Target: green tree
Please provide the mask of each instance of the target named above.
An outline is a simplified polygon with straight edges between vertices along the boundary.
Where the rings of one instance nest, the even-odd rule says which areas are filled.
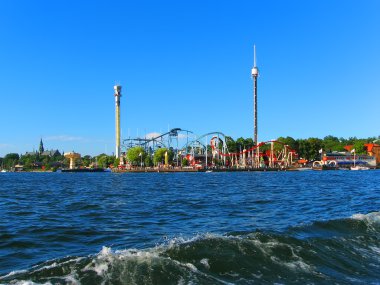
[[[253,147],[254,143],[252,138],[246,138],[244,141],[244,145],[246,149],[248,149],[252,147]]]
[[[42,164],[45,168],[49,165],[50,161],[51,161],[49,156],[45,155],[43,156],[42,157]]]
[[[160,148],[155,151],[153,159],[155,165],[159,164],[157,163],[161,163],[164,164],[165,163],[164,158],[165,160],[165,153],[168,152],[168,157],[169,165],[173,160],[174,154],[172,150],[170,149],[164,148]]]
[[[128,149],[126,155],[128,160],[130,164],[135,165],[140,165],[142,160],[144,162],[147,155],[143,147],[137,146]]]
[[[189,162],[186,157],[182,159],[182,164],[181,162],[182,166],[183,167],[190,165],[189,164]]]
[[[227,147],[229,152],[236,152],[237,150],[236,143],[233,139],[232,137],[226,136],[225,139]]]
[[[24,165],[24,169],[28,170],[33,168],[35,162],[38,162],[39,158],[40,157],[36,154],[27,154],[20,157],[19,162],[20,163],[23,165]]]
[[[120,158],[116,158],[116,156],[113,156],[113,161],[112,166],[114,167],[118,167],[120,163]]]
[[[355,149],[356,154],[366,154],[367,152],[365,145],[366,144],[362,141],[359,140],[355,142],[353,146],[353,149]]]
[[[147,154],[144,161],[146,167],[152,167],[153,165],[153,161],[152,157],[148,154]]]
[[[16,153],[8,153],[10,154],[6,154],[3,160],[4,166],[4,167],[8,169],[12,168],[15,164],[17,164],[20,158],[18,154]]]
[[[321,154],[319,153],[320,149],[323,149],[323,142],[321,139],[317,138],[308,138],[309,148],[309,159],[314,160],[320,160],[321,158]]]
[[[115,157],[113,156],[109,156],[105,154],[100,154],[102,155],[97,156],[97,161],[98,167],[105,168],[107,168],[114,163]]]
[[[310,145],[308,141],[309,140],[303,139],[299,139],[297,140],[298,146],[298,151],[299,157],[305,159],[310,160]]]
[[[283,144],[275,144],[274,148],[278,151],[282,149],[284,144],[285,145],[286,145],[293,150],[295,150],[298,154],[299,148],[298,142],[293,138],[288,136],[286,137],[280,137],[276,140],[281,143]]]
[[[236,151],[234,152],[240,153],[238,152],[243,152],[244,149],[248,149],[252,143],[253,146],[253,140],[251,141],[248,140],[250,139],[244,139],[243,137],[239,137],[236,141],[235,143],[236,147]]]
[[[357,137],[349,137],[349,138],[345,140],[345,145],[352,145],[358,140]]]
[[[86,167],[89,167],[90,163],[91,165],[92,157],[90,155],[86,155],[82,157],[82,165]]]
[[[329,152],[336,151],[344,151],[344,146],[338,138],[330,135],[323,138],[323,149]]]
[[[241,137],[236,140],[236,144],[237,152],[243,151],[243,150],[245,146],[245,139],[242,137]]]

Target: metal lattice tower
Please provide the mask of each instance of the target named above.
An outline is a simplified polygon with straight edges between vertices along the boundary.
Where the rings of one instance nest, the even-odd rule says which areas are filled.
[[[254,116],[254,133],[253,140],[255,145],[257,145],[258,141],[257,132],[257,78],[259,74],[259,71],[256,65],[256,49],[254,44],[254,65],[251,71],[251,72],[253,79],[253,84],[254,82],[253,88],[254,104],[253,102]]]
[[[120,104],[121,90],[121,86],[119,85],[115,85],[114,88],[115,94],[114,92],[115,102],[115,129],[116,135],[115,133],[116,139],[116,145],[115,154],[116,158],[120,158],[121,153],[120,142]]]

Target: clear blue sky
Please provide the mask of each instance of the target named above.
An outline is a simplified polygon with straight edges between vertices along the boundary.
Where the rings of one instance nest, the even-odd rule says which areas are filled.
[[[260,72],[258,87],[259,103],[259,142],[286,135],[296,138],[323,137],[329,134],[340,137],[366,137],[379,135],[380,101],[380,1],[323,0],[319,1],[255,1],[251,0],[235,1],[71,1],[30,1],[4,0],[0,3],[0,104],[1,108],[0,157],[10,152],[24,153],[38,148],[41,136],[47,149],[72,150],[85,154],[113,153],[114,149],[114,107],[113,86],[116,82],[123,86],[121,121],[123,136],[165,131],[174,127],[192,130],[199,135],[216,129],[235,138],[253,136],[253,105],[251,70],[253,63],[253,44],[257,46],[257,61]]]

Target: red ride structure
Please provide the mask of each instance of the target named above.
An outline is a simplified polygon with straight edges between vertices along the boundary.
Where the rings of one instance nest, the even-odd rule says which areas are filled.
[[[235,166],[239,168],[244,168],[248,167],[257,168],[263,168],[267,167],[272,168],[287,168],[292,165],[294,160],[297,158],[297,154],[295,150],[291,149],[291,147],[280,141],[273,140],[259,143],[255,146],[248,149],[244,149],[239,152],[232,152],[224,153],[220,151],[220,148],[218,148],[217,137],[214,136],[210,141],[210,145],[213,152],[213,158],[215,153],[222,157],[227,157],[231,159],[227,160],[226,166]],[[260,152],[260,148],[268,144],[270,144],[270,149]],[[281,148],[275,147],[275,143],[276,144],[282,147]]]

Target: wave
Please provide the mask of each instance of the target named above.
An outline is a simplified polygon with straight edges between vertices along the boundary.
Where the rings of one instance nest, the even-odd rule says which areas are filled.
[[[255,283],[264,284],[268,283],[293,284],[317,283],[328,284],[380,284],[380,212],[365,214],[357,214],[345,219],[317,222],[292,228],[282,233],[256,231],[252,232],[234,232],[223,235],[207,234],[198,235],[190,239],[174,238],[161,245],[144,250],[131,249],[115,250],[105,246],[98,254],[84,257],[69,257],[45,262],[26,270],[12,272],[0,278],[1,284],[250,284]]]

